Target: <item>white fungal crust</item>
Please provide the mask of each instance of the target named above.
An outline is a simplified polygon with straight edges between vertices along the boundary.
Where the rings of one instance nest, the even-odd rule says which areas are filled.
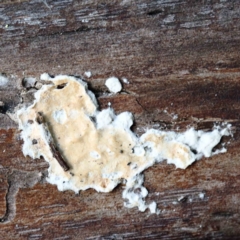
[[[92,75],[93,74],[89,71],[85,72],[84,75],[88,78],[90,78]]]
[[[138,207],[141,212],[149,208],[151,213],[159,213],[155,203],[146,204],[144,200],[148,193],[147,189],[142,186],[144,177],[141,173],[156,162],[166,160],[170,164],[174,164],[178,168],[184,169],[202,156],[209,157],[214,154],[223,152],[227,149],[218,150],[220,152],[212,152],[213,147],[218,144],[222,136],[229,135],[230,124],[222,128],[216,128],[211,132],[196,131],[192,128],[183,133],[167,132],[150,129],[139,139],[130,129],[133,123],[133,115],[127,111],[116,116],[112,108],[105,109],[101,111],[97,111],[97,102],[93,93],[87,89],[87,84],[81,80],[73,77],[62,75],[52,78],[47,74],[42,74],[40,79],[52,82],[42,87],[35,95],[35,101],[30,107],[21,109],[17,112],[22,139],[24,140],[23,153],[33,158],[43,156],[49,165],[47,182],[57,185],[59,191],[70,190],[77,192],[90,188],[100,192],[108,192],[114,189],[118,184],[124,180],[126,184],[122,197],[128,201],[123,204],[127,207]],[[55,158],[50,146],[50,141],[54,141],[59,151],[69,167],[70,171],[64,171]],[[48,126],[48,130],[36,120],[38,112],[42,113]]]
[[[113,93],[117,93],[121,91],[122,90],[122,86],[118,78],[114,77],[111,77],[107,79],[105,83],[105,84],[109,90],[109,91]]]
[[[0,87],[2,87],[8,84],[9,81],[8,78],[3,75],[0,74]]]

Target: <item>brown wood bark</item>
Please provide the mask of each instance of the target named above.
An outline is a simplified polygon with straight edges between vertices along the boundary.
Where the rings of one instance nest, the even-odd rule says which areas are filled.
[[[136,1],[130,0],[85,0],[81,1],[65,0],[2,0],[0,4],[0,72],[4,73],[10,80],[7,86],[0,86],[0,99],[5,105],[0,107],[0,212],[3,222],[0,226],[1,239],[239,239],[240,233],[240,136],[239,132],[240,82],[240,1],[208,0],[204,1],[192,0],[140,0]],[[212,129],[213,123],[227,121],[232,123],[235,133],[227,147],[227,153],[198,161],[185,170],[177,170],[172,166],[164,163],[156,165],[145,171],[145,185],[150,192],[148,200],[155,200],[162,211],[160,215],[151,215],[147,212],[141,213],[136,209],[124,208],[121,196],[122,186],[107,194],[100,194],[92,190],[85,191],[76,196],[72,191],[60,192],[45,180],[48,165],[43,159],[35,160],[23,156],[17,126],[5,113],[12,112],[19,103],[31,101],[34,89],[23,89],[22,80],[26,77],[35,77],[38,81],[40,73],[47,72],[52,75],[63,74],[77,75],[84,78],[84,72],[89,70],[94,75],[86,80],[97,97],[101,108],[105,108],[110,101],[117,113],[123,111],[132,111],[135,117],[134,131],[140,135],[147,128],[153,127],[183,131],[190,126],[206,130]],[[109,96],[103,82],[110,76],[125,77],[129,80],[130,84],[123,83],[123,93]],[[178,119],[172,121],[171,113],[178,114]],[[205,197],[201,199],[198,193],[204,193]],[[177,201],[180,196],[184,197],[183,201]],[[222,142],[226,142],[230,139],[226,138]]]

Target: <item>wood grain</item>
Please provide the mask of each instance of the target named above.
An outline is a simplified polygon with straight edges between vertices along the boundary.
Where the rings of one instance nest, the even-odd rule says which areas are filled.
[[[209,1],[185,0],[160,0],[154,1],[140,0],[136,1],[130,0],[85,0],[81,1],[65,0],[25,0],[21,1],[5,0],[0,3],[0,73],[6,74],[9,79],[8,85],[0,86],[0,99],[4,104],[0,109],[0,210],[2,223],[0,229],[1,239],[172,239],[239,239],[240,233],[240,163],[239,159],[240,137],[239,131],[240,103],[240,3],[236,1],[213,0]],[[141,214],[138,210],[124,208],[121,196],[122,186],[107,194],[100,194],[92,190],[85,191],[76,196],[72,191],[60,192],[45,180],[48,166],[44,159],[35,160],[23,156],[17,125],[6,113],[12,113],[18,104],[31,102],[35,88],[25,89],[22,85],[22,80],[27,77],[35,77],[39,82],[39,75],[44,72],[54,75],[61,74],[77,75],[85,79],[98,98],[100,108],[105,108],[110,101],[117,113],[127,110],[133,112],[135,117],[134,131],[140,135],[147,128],[161,128],[179,131],[183,131],[190,126],[205,130],[211,129],[214,123],[227,121],[232,124],[235,138],[224,138],[222,142],[227,143],[227,153],[198,161],[186,170],[177,170],[172,166],[164,163],[156,165],[145,172],[145,185],[150,192],[147,201],[155,200],[162,211],[160,215],[151,215],[147,212]],[[109,76],[126,77],[131,84],[126,84],[122,81],[123,91],[116,95],[109,95],[104,83]],[[84,71],[92,71],[92,77],[88,79],[84,75]],[[205,194],[203,200],[199,196],[200,192]],[[172,114],[177,114],[178,118],[174,120]],[[177,201],[183,196],[183,201]]]

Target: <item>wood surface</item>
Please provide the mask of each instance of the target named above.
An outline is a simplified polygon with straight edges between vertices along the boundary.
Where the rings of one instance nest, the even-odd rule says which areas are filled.
[[[0,109],[0,212],[1,216],[0,239],[167,239],[240,239],[240,233],[240,96],[240,2],[233,0],[78,0],[0,0],[0,72],[6,75],[10,80],[6,86],[0,86],[0,99],[4,104]],[[135,209],[125,209],[121,196],[122,186],[118,186],[112,193],[98,193],[93,190],[87,190],[77,195],[71,191],[59,192],[56,187],[46,182],[48,164],[42,159],[34,160],[22,155],[18,125],[8,117],[18,104],[31,102],[35,88],[26,89],[22,84],[23,78],[34,77],[39,81],[40,74],[46,72],[53,75],[66,74],[80,76],[88,82],[91,90],[96,94],[101,108],[105,108],[110,101],[117,113],[124,111],[131,111],[135,117],[134,131],[140,135],[148,128],[182,131],[193,125],[196,129],[211,130],[216,122],[229,122],[233,126],[234,138],[225,138],[221,141],[227,144],[227,153],[214,156],[197,162],[185,170],[176,170],[174,166],[163,163],[154,166],[145,171],[145,185],[149,191],[147,201],[154,200],[162,211],[160,215],[150,215],[147,211],[142,213]],[[104,83],[109,76],[126,77],[131,84],[123,83],[123,91],[116,95],[109,95]],[[84,75],[84,71],[92,71],[92,77],[88,79]],[[205,194],[203,200],[199,196],[200,192]],[[172,114],[177,114],[178,118],[174,120]]]

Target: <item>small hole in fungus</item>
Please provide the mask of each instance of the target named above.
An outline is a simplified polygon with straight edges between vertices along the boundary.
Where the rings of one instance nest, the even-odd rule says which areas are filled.
[[[89,117],[92,122],[95,122],[96,121],[95,118],[96,117],[90,116]]]
[[[137,194],[140,194],[141,192],[141,188],[136,188],[136,190],[135,188],[133,192]]]
[[[197,151],[195,149],[191,149],[191,151],[195,154],[197,154]]]
[[[33,146],[34,145],[38,143],[36,139],[33,139],[32,142]]]
[[[62,83],[64,84],[57,85],[56,88],[57,89],[62,89],[68,84],[66,83]]]
[[[29,119],[28,122],[29,124],[33,124],[33,120]]]
[[[123,154],[125,152],[122,150],[120,150],[120,153]]]
[[[44,122],[43,113],[42,112],[38,112],[36,119],[36,121],[39,123],[37,124],[42,124]]]
[[[128,166],[131,165],[131,162],[128,162],[127,166],[128,164]]]

